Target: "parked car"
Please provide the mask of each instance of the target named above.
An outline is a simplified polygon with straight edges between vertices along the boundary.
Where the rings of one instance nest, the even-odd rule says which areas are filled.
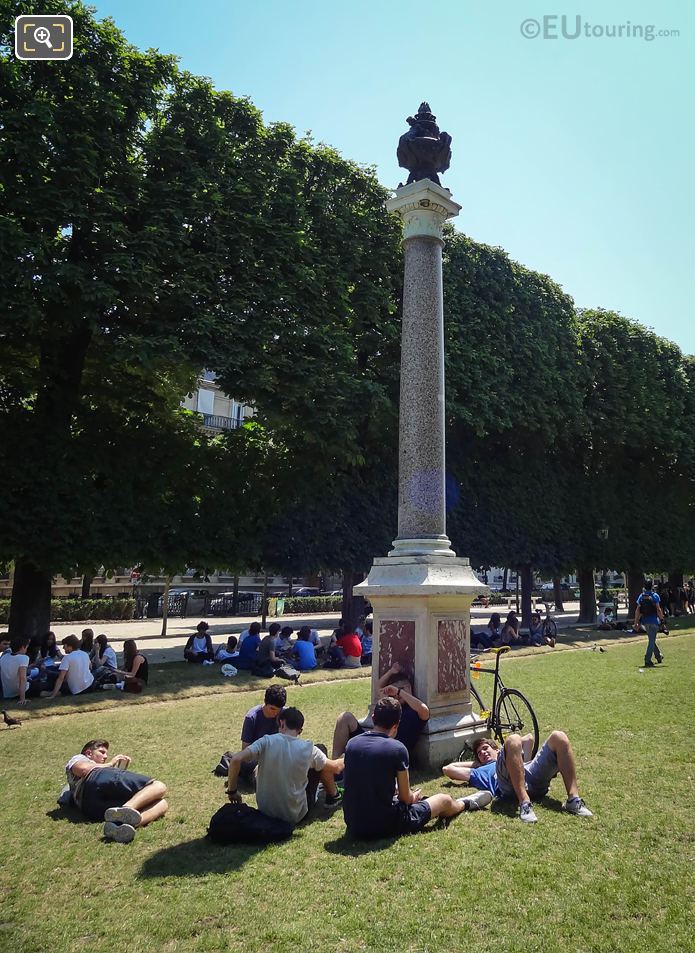
[[[296,597],[299,598],[304,597],[317,596],[321,594],[319,588],[309,587],[299,587],[292,590],[292,598]]]

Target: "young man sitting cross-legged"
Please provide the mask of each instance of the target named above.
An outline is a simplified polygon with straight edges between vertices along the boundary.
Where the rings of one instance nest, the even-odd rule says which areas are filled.
[[[344,817],[350,835],[362,839],[379,838],[419,832],[431,819],[438,817],[452,818],[466,810],[474,810],[489,804],[492,798],[488,791],[482,791],[469,797],[456,800],[443,792],[424,799],[420,791],[410,788],[408,751],[404,744],[395,739],[402,710],[397,698],[383,696],[376,703],[373,714],[373,728],[354,737],[348,742],[345,753],[345,770]]]
[[[253,761],[258,763],[256,798],[259,810],[267,815],[296,825],[305,817],[314,805],[319,781],[323,783],[326,793],[326,805],[337,805],[341,801],[335,783],[335,774],[343,769],[342,759],[332,761],[327,758],[325,750],[300,737],[304,724],[304,715],[295,707],[282,708],[278,716],[279,732],[272,734],[265,734],[242,750],[232,754],[229,763],[227,789],[229,800],[234,803],[242,800],[237,788],[240,767],[246,762]]]
[[[473,745],[474,762],[454,762],[444,766],[443,773],[452,780],[462,781],[501,798],[518,800],[520,821],[533,824],[538,820],[531,802],[541,800],[548,792],[551,780],[560,773],[568,795],[562,809],[571,814],[582,817],[594,816],[579,796],[574,755],[568,737],[564,732],[556,730],[552,732],[534,758],[530,759],[533,739],[531,735],[510,734],[501,750],[493,739],[477,738]]]

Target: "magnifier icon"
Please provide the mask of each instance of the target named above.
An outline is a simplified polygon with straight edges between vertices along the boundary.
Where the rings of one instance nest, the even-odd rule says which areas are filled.
[[[50,31],[45,27],[38,27],[34,32],[34,39],[36,42],[45,44],[49,49],[53,49],[52,45],[50,41]]]

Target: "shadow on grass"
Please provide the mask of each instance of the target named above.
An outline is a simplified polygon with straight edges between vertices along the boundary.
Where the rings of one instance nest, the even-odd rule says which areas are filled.
[[[87,818],[76,808],[72,807],[64,808],[58,806],[47,812],[45,816],[55,822],[67,822],[73,824],[77,824],[84,825],[93,824],[94,822]]]
[[[211,873],[223,873],[240,870],[246,863],[268,847],[279,846],[275,844],[263,845],[218,845],[203,837],[178,844],[158,851],[145,861],[138,874],[138,879],[144,879],[166,877],[195,877]]]
[[[324,847],[327,852],[343,856],[358,857],[384,850],[390,849],[397,841],[409,837],[420,837],[439,832],[448,827],[450,822],[455,822],[455,818],[448,819],[438,818],[422,830],[412,834],[405,834],[367,840],[359,840],[353,837],[346,831],[334,840],[325,842]]]

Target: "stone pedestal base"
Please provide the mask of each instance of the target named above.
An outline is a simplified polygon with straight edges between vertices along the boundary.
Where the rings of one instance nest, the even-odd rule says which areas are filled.
[[[392,556],[376,559],[367,579],[353,590],[370,601],[374,611],[372,703],[376,702],[378,680],[396,661],[413,673],[415,695],[428,705],[432,714],[415,751],[415,766],[438,771],[445,762],[455,759],[465,744],[475,736],[485,734],[485,725],[471,712],[469,672],[470,632],[470,605],[476,594],[487,592],[487,588],[476,578],[467,559],[433,554],[414,556]]]

